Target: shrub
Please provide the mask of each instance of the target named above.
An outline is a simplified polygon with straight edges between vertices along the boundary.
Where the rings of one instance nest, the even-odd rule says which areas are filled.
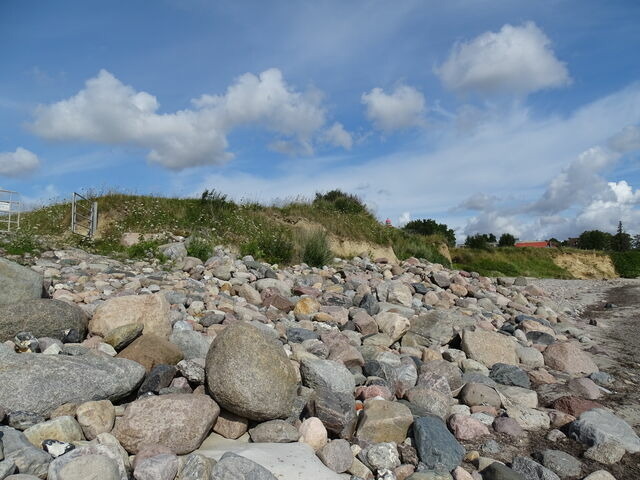
[[[505,247],[514,246],[516,242],[516,237],[508,233],[503,233],[500,237],[498,244],[499,247]]]
[[[162,260],[167,260],[164,256],[158,249],[160,243],[157,241],[142,241],[127,248],[126,252],[129,258],[134,259],[147,259],[158,258]]]
[[[313,203],[314,206],[322,208],[329,208],[345,214],[353,214],[368,213],[367,209],[363,202],[356,195],[345,193],[338,189],[337,189],[324,193],[317,193]]]
[[[39,251],[39,245],[35,237],[31,233],[20,230],[16,233],[6,235],[8,236],[0,241],[0,246],[3,247],[7,254],[14,255],[23,255],[26,253],[32,254]]]
[[[415,236],[403,235],[394,239],[393,244],[393,250],[397,257],[402,260],[412,257],[426,260],[432,263],[438,263],[448,267],[451,265],[448,259],[441,254],[438,250],[438,246],[434,244],[426,242],[422,236]]]
[[[196,237],[190,239],[187,245],[187,252],[188,256],[194,257],[198,258],[204,262],[211,257],[212,253],[212,248],[210,243],[206,240],[201,238]]]
[[[301,245],[301,257],[303,262],[312,267],[321,267],[330,263],[333,257],[333,255],[330,249],[327,234],[322,230],[318,229],[303,234],[300,239]]]
[[[640,277],[640,251],[627,251],[625,252],[611,252],[610,255],[616,270],[621,277],[628,278],[635,278]]]
[[[443,236],[450,247],[454,247],[456,243],[456,239],[454,230],[449,228],[446,224],[440,224],[432,219],[422,219],[408,222],[403,228],[407,232],[424,235],[439,235]]]
[[[241,255],[251,255],[255,258],[262,259],[271,264],[277,263],[282,264],[290,263],[293,257],[294,249],[294,245],[287,234],[283,231],[274,229],[275,230],[264,230],[258,233],[256,237],[250,241],[241,245]]]
[[[468,236],[465,241],[465,245],[469,248],[482,249],[489,249],[490,236],[486,234],[475,234],[477,235]]]

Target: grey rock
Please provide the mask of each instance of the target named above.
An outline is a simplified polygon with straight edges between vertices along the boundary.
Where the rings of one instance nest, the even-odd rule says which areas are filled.
[[[595,372],[589,375],[589,377],[592,380],[597,384],[601,386],[610,386],[615,380],[613,376],[605,372]]]
[[[286,330],[287,339],[289,343],[301,343],[307,340],[316,340],[319,338],[318,334],[310,330],[303,328],[291,327]]]
[[[459,329],[475,324],[473,319],[454,310],[448,310],[436,309],[410,319],[411,325],[408,331],[402,339],[402,345],[411,346],[440,346],[449,343],[453,338],[455,334],[454,328]]]
[[[609,411],[604,409],[593,409],[581,414],[579,419],[570,424],[569,435],[573,438],[581,442],[590,446],[598,445],[611,442],[617,442],[629,452],[634,453],[640,452],[640,439],[629,424]]]
[[[4,353],[0,352],[0,404],[8,411],[27,411],[45,415],[64,403],[82,403],[87,401],[108,399],[115,401],[128,395],[139,386],[145,374],[144,367],[135,362],[124,359],[118,359],[96,354],[89,354],[77,356]]]
[[[187,250],[185,244],[181,242],[171,243],[162,245],[158,247],[158,250],[164,255],[172,260],[178,260],[182,259],[187,256]]]
[[[342,363],[330,360],[324,360],[312,356],[301,359],[300,370],[304,385],[314,389],[319,388],[325,388],[338,393],[347,393],[351,394],[355,388],[355,380],[353,376]]]
[[[343,439],[336,439],[327,444],[318,452],[318,456],[323,463],[329,468],[335,472],[342,473],[346,471],[351,467],[354,458],[350,446],[349,442]]]
[[[522,475],[527,480],[560,480],[557,474],[530,458],[518,456],[518,457],[513,458],[511,468]]]
[[[167,453],[146,458],[139,462],[137,462],[134,471],[134,476],[135,480],[174,480],[178,471],[179,463],[178,457],[173,454],[165,454]]]
[[[211,480],[278,480],[273,474],[260,465],[244,457],[229,452],[224,454],[212,469]]]
[[[206,367],[207,385],[214,399],[224,408],[243,417],[259,421],[287,417],[291,410],[296,396],[297,382],[295,372],[282,347],[258,329],[246,323],[240,322],[229,326],[217,336],[210,349],[206,359]]]
[[[57,440],[47,439],[42,442],[43,449],[53,457],[56,458],[69,452],[76,448],[73,444]]]
[[[199,385],[204,384],[205,380],[205,372],[204,367],[197,362],[192,360],[181,360],[177,365],[177,367],[183,377],[185,377],[188,381]]]
[[[415,440],[415,446],[417,450],[421,461],[426,465],[428,469],[440,472],[449,472],[460,465],[465,454],[465,449],[448,430],[446,424],[438,417],[432,415],[415,419],[413,427]]]
[[[127,480],[128,476],[124,461],[119,451],[112,447],[100,444],[98,445],[87,445],[74,450],[53,460],[49,466],[47,480],[85,480],[89,478],[94,478],[102,480]]]
[[[183,354],[185,359],[188,360],[196,358],[206,358],[210,345],[210,343],[204,335],[196,331],[190,330],[181,330],[179,331],[175,331],[169,336],[169,341],[179,347]]]
[[[272,420],[260,424],[249,430],[250,437],[254,443],[287,443],[296,442],[300,436],[297,429],[289,423],[283,420]]]
[[[148,374],[138,391],[138,397],[149,393],[157,393],[162,389],[170,385],[177,372],[177,368],[175,366],[162,364],[154,366],[150,373]]]
[[[503,464],[496,462],[494,462],[482,471],[482,480],[528,480],[526,477]]]
[[[23,302],[42,297],[43,285],[43,279],[42,275],[28,268],[8,260],[4,258],[0,258],[0,283],[3,287],[0,291],[0,305],[4,305]],[[0,340],[6,340],[1,337]]]
[[[581,475],[582,469],[582,465],[580,461],[564,451],[548,449],[541,452],[537,457],[543,465],[557,474],[560,478],[571,477],[576,477]]]
[[[341,438],[348,439],[353,435],[356,425],[357,418],[355,408],[355,400],[352,393],[339,393],[323,388],[317,388],[314,394],[312,404],[313,415],[320,419],[328,431]]]
[[[52,456],[31,444],[23,433],[10,427],[0,426],[0,436],[2,437],[5,462],[13,462],[18,472],[26,474],[31,474],[41,478],[45,478],[49,465],[52,460]]]
[[[197,453],[192,453],[179,459],[182,462],[175,480],[210,480],[211,474],[215,461]]]
[[[16,467],[15,463],[11,460],[2,460],[4,461],[0,461],[0,479],[3,479],[12,474],[16,471]],[[33,477],[36,478],[38,477]]]
[[[395,444],[393,443],[384,442],[375,444],[362,451],[365,460],[365,464],[369,465],[374,471],[391,470],[399,466],[400,466],[400,458]]]
[[[37,424],[41,423],[45,421],[45,417],[39,414],[32,412],[18,411],[14,411],[9,413],[8,418],[8,425],[13,428],[23,431]]]
[[[528,375],[525,371],[516,366],[502,363],[496,363],[491,367],[490,378],[496,382],[504,385],[521,387],[523,388],[530,389],[531,385]]]
[[[83,339],[86,335],[88,318],[82,309],[75,305],[63,301],[50,299],[30,299],[8,305],[0,305],[0,341],[5,341],[11,339],[20,332],[28,332],[37,337],[49,337],[61,340],[65,339],[65,331],[72,329],[77,330]]]

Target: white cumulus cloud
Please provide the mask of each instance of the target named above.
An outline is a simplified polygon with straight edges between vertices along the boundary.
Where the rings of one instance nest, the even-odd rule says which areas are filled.
[[[42,105],[37,108],[31,128],[38,135],[46,139],[90,141],[114,145],[132,145],[149,150],[147,157],[149,161],[174,169],[211,164],[220,164],[234,157],[228,150],[227,135],[235,128],[248,124],[258,125],[278,135],[275,145],[288,145],[287,149],[308,153],[313,152],[313,141],[325,125],[326,115],[320,94],[315,91],[301,93],[289,86],[278,69],[269,69],[258,75],[248,73],[241,76],[221,95],[204,95],[192,101],[193,108],[169,113],[157,113],[160,105],[155,96],[124,84],[107,70],[101,70],[97,76],[88,80],[84,88],[72,97],[50,105]]]
[[[390,94],[385,93],[383,89],[379,88],[373,88],[369,93],[364,93],[361,98],[362,103],[366,105],[366,115],[369,120],[374,123],[375,127],[385,132],[414,127],[423,125],[426,106],[424,95],[416,89],[412,87],[404,85],[400,85]]]
[[[353,145],[353,138],[351,134],[344,127],[340,122],[336,122],[329,128],[324,132],[323,137],[325,142],[335,146],[339,146],[347,150],[351,149]]]
[[[557,59],[551,47],[551,40],[532,22],[527,22],[520,26],[504,25],[499,32],[485,32],[471,41],[458,43],[453,47],[448,59],[435,70],[445,87],[455,91],[473,91],[483,93],[504,93],[527,94],[541,89],[564,86],[572,82],[565,64]]]
[[[19,146],[14,152],[0,152],[0,176],[17,177],[25,175],[33,172],[41,165],[37,155],[30,151]]]

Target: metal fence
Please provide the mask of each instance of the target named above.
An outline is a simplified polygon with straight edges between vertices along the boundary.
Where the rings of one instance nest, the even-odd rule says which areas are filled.
[[[11,232],[17,230],[20,225],[20,219],[21,209],[20,196],[18,192],[0,189],[0,232]]]
[[[92,238],[96,232],[98,219],[98,209],[97,202],[93,202],[78,193],[73,192],[72,204],[71,227],[72,232],[88,238]]]

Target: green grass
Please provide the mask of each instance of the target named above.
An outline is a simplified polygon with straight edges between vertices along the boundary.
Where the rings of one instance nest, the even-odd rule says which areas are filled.
[[[502,276],[526,276],[542,278],[573,278],[569,272],[554,263],[553,256],[557,253],[557,249],[547,249],[503,247],[487,250],[480,250],[464,248],[452,249],[452,259],[455,268],[468,271],[475,271],[482,275],[491,277]]]
[[[635,278],[640,277],[640,251],[636,250],[623,252],[610,252],[609,254],[614,264],[616,271],[621,277],[628,278]]]
[[[299,232],[320,226],[329,236],[393,247],[400,260],[413,256],[449,266],[448,260],[438,253],[438,244],[444,240],[440,237],[414,234],[382,225],[357,197],[336,191],[320,194],[313,199],[297,198],[270,205],[263,205],[253,202],[234,202],[215,190],[206,192],[199,198],[178,198],[141,195],[120,192],[109,191],[105,192],[84,192],[85,197],[98,203],[99,217],[98,236],[91,241],[69,233],[71,207],[69,202],[57,202],[23,215],[22,229],[30,236],[54,236],[59,244],[76,246],[99,254],[141,257],[150,255],[149,250],[130,252],[119,244],[124,232],[153,233],[170,233],[199,239],[191,247],[189,254],[204,259],[212,245],[220,244],[239,247],[241,252],[272,263],[287,263],[306,260],[315,265],[331,260],[331,254],[324,249],[324,242],[306,245]]]
[[[298,241],[301,251],[300,255],[303,262],[312,267],[321,267],[330,263],[333,258],[333,255],[329,246],[329,241],[326,232],[320,229],[315,229],[300,235]]]

